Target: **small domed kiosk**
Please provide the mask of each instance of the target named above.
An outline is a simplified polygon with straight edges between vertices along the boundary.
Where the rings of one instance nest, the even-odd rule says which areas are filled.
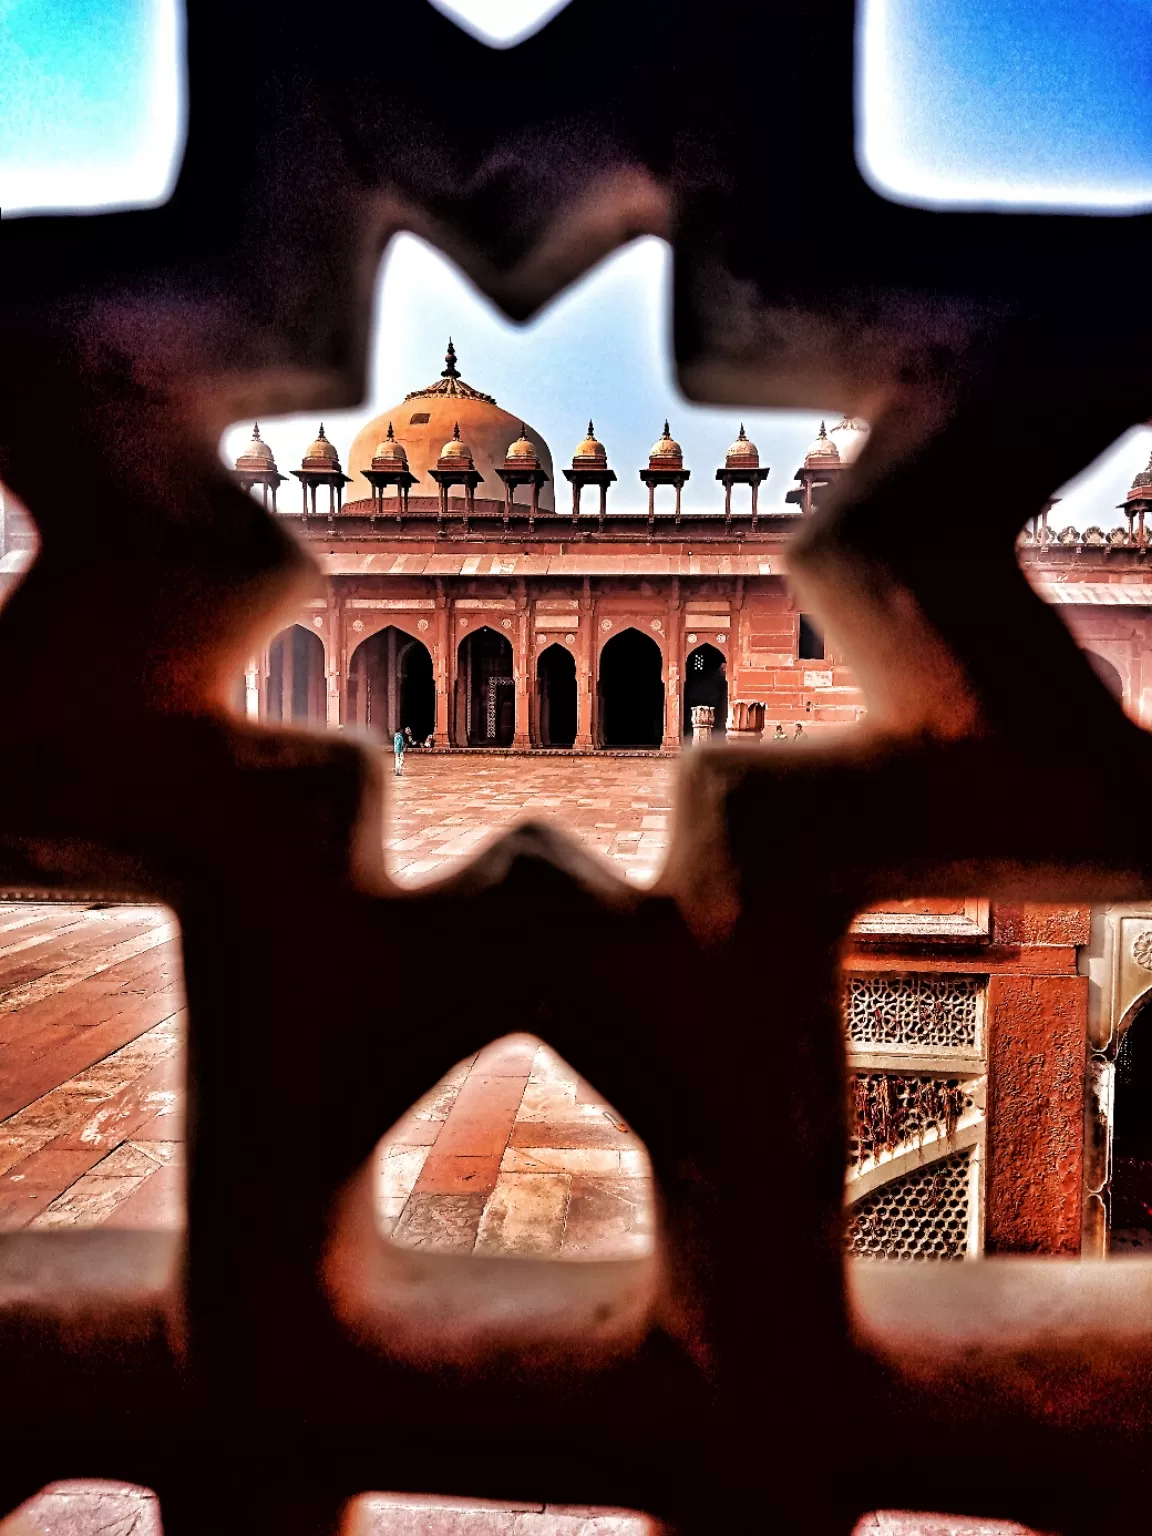
[[[1150,456],[1147,468],[1136,475],[1121,507],[1127,516],[1129,527],[1129,543],[1136,543],[1143,548],[1146,544],[1146,522],[1152,506],[1152,456]]]
[[[572,458],[571,468],[564,471],[565,476],[572,486],[572,517],[574,522],[579,520],[582,488],[586,485],[597,485],[600,492],[598,515],[598,527],[602,530],[606,513],[606,499],[609,485],[616,481],[617,475],[609,468],[605,446],[595,438],[594,423],[589,419],[586,436],[578,446]]]
[[[251,441],[235,462],[235,473],[238,484],[244,489],[249,491],[257,485],[262,486],[262,498],[264,506],[268,508],[270,492],[272,512],[277,511],[277,487],[287,478],[279,473],[271,448],[262,440],[258,422],[254,422]]]
[[[302,482],[304,516],[316,515],[317,491],[322,484],[329,487],[328,515],[330,519],[340,510],[344,485],[350,482],[350,477],[343,473],[337,450],[326,436],[322,422],[317,437],[306,451],[300,469],[290,472]]]
[[[725,521],[730,524],[732,513],[731,502],[733,485],[746,484],[751,487],[751,505],[754,528],[758,518],[758,489],[770,472],[768,468],[761,468],[757,446],[747,438],[742,422],[737,437],[727,450],[723,468],[716,470],[716,479],[725,486]]]
[[[522,422],[519,437],[509,445],[503,465],[496,468],[496,473],[505,486],[505,503],[504,520],[506,525],[510,517],[517,487],[528,484],[531,488],[531,506],[529,522],[530,529],[540,509],[539,501],[541,489],[549,478],[540,460],[536,444],[528,435],[526,425]]]
[[[819,493],[841,473],[844,467],[839,448],[827,432],[825,422],[821,421],[817,437],[806,452],[803,463],[794,476],[800,485],[786,494],[785,501],[800,506],[803,515],[808,516],[818,507]]]
[[[655,504],[654,500],[656,487],[660,485],[672,485],[675,491],[675,517],[678,525],[681,517],[681,498],[683,486],[690,477],[690,471],[684,468],[681,446],[670,435],[669,421],[665,420],[662,434],[650,451],[648,469],[639,471],[640,480],[649,487],[648,517],[650,525],[654,521]]]
[[[463,487],[465,494],[465,532],[475,508],[475,487],[483,481],[483,476],[477,471],[470,446],[462,438],[458,420],[454,424],[452,437],[443,445],[435,468],[429,470],[429,474],[439,487],[440,495],[440,519],[442,523],[448,512],[448,495],[453,486],[458,485]]]
[[[401,519],[408,510],[410,488],[417,478],[410,472],[405,449],[395,440],[393,425],[389,420],[386,436],[377,446],[369,469],[360,471],[373,488],[374,516],[384,512],[384,491],[393,486],[396,491],[395,501],[397,518]]]

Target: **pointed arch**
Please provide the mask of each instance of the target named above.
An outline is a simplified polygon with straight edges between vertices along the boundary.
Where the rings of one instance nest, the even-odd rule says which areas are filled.
[[[275,636],[269,646],[265,717],[271,721],[292,724],[325,725],[327,716],[325,653],[323,644],[316,632],[294,623]]]
[[[455,741],[457,745],[501,747],[511,746],[515,733],[515,685],[512,647],[508,639],[490,626],[484,625],[468,633],[459,643],[457,661]]]
[[[1110,661],[1096,652],[1089,650],[1085,652],[1086,658],[1099,679],[1117,702],[1124,703],[1124,681],[1118,668]]]
[[[600,744],[605,747],[658,749],[663,741],[664,709],[663,659],[659,644],[636,628],[630,626],[609,639],[600,650],[597,690]]]
[[[397,730],[410,729],[414,738],[422,743],[435,729],[435,690],[432,655],[422,642],[399,626],[389,625],[363,640],[350,656],[348,672],[348,723],[388,741]]]
[[[683,712],[682,735],[690,740],[693,735],[691,713],[695,706],[711,706],[714,710],[713,736],[722,738],[726,735],[728,695],[725,653],[706,641],[696,646],[686,657],[683,687]]]
[[[1152,991],[1130,1015],[1116,1054],[1111,1123],[1111,1179],[1108,1203],[1111,1248],[1118,1252],[1144,1251],[1152,1254]]]
[[[539,746],[571,749],[577,733],[577,679],[575,658],[567,647],[557,641],[543,649],[537,660],[537,713]]]

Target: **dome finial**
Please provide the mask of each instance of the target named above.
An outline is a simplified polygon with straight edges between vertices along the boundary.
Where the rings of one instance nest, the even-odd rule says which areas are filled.
[[[446,367],[442,372],[441,377],[457,380],[460,376],[456,367],[456,354],[452,338],[449,337],[445,358]]]
[[[252,436],[252,441],[261,441],[259,426],[258,421],[254,421]]]
[[[394,433],[392,420],[390,420],[388,424],[387,432],[386,436],[388,441],[394,441]]]
[[[327,441],[323,422],[321,422],[319,426],[318,436],[318,440]]]
[[[589,439],[594,438],[594,427],[592,419],[590,418],[588,423],[587,436]]]
[[[459,442],[460,438],[460,431],[459,422],[457,421],[454,426],[453,439]]]
[[[670,435],[670,429],[667,417],[664,422],[663,431],[663,436],[667,439]]]

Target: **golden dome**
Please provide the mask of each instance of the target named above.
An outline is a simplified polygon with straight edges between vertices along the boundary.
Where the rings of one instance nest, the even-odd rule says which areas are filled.
[[[272,450],[260,437],[258,422],[254,423],[251,441],[236,461],[236,470],[258,473],[267,472],[276,473],[276,467]]]
[[[389,421],[386,437],[377,445],[372,461],[372,468],[382,468],[390,464],[398,463],[407,468],[407,455],[405,449],[394,439],[393,424]]]
[[[650,451],[650,467],[661,468],[682,468],[682,447],[670,436],[668,420],[665,420],[662,437],[655,443]]]
[[[821,421],[818,437],[805,453],[805,466],[836,463],[840,463],[840,455],[837,445],[830,439],[823,421]]]
[[[470,469],[474,467],[471,451],[467,444],[461,440],[458,421],[454,427],[453,437],[441,448],[440,463],[447,461],[454,467]]]
[[[435,382],[424,389],[415,390],[365,424],[355,437],[345,459],[346,472],[354,476],[371,469],[375,451],[392,421],[396,444],[405,448],[408,471],[423,482],[430,471],[438,470],[443,447],[459,425],[461,437],[471,453],[472,467],[483,479],[476,496],[504,498],[498,472],[505,467],[508,445],[521,434],[522,415],[505,411],[492,399],[461,379],[457,370],[454,358]],[[553,465],[547,441],[530,423],[524,422],[525,434],[535,445],[539,467],[549,477],[539,490],[539,506],[546,511],[554,510]],[[455,460],[451,468],[469,467]]]
[[[830,430],[829,437],[837,448],[841,462],[847,464],[854,462],[862,450],[870,433],[869,423],[860,418],[850,417],[846,413],[839,423]]]
[[[339,458],[335,448],[326,438],[323,424],[321,422],[317,439],[311,444],[304,456],[302,467],[306,469],[330,470],[334,472],[340,472]]]
[[[524,460],[531,461],[534,465],[537,460],[537,453],[535,444],[528,438],[525,426],[522,422],[520,436],[508,447],[506,457],[508,461]]]
[[[578,446],[573,457],[572,468],[607,468],[607,456],[605,447],[595,438],[593,422],[589,420],[587,434],[585,438]]]
[[[726,454],[726,466],[737,468],[744,467],[759,468],[759,455],[757,446],[746,437],[744,426],[741,422],[737,439],[728,448]]]

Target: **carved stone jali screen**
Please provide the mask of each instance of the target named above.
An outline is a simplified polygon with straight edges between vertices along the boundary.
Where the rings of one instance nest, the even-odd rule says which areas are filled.
[[[629,1506],[659,1515],[678,1533],[780,1527],[846,1533],[861,1510],[901,1507],[996,1515],[1065,1534],[1131,1526],[1152,1448],[1152,1273],[1143,1262],[851,1265],[843,1260],[846,1072],[837,968],[841,937],[861,907],[908,895],[1117,902],[1152,896],[1144,796],[1152,750],[1018,571],[1013,540],[1048,495],[1151,409],[1148,219],[931,213],[885,203],[853,163],[853,6],[577,0],[519,49],[492,53],[422,3],[377,8],[193,0],[188,18],[191,130],[176,195],[157,211],[6,222],[0,471],[42,538],[39,561],[0,615],[0,861],[5,886],[142,894],[172,904],[185,936],[192,1102],[188,1235],[33,1232],[0,1238],[1,1505],[8,1510],[53,1478],[100,1475],[156,1488],[167,1533],[331,1530],[347,1497],[376,1488]],[[686,756],[667,873],[649,895],[628,890],[561,836],[521,829],[445,887],[405,896],[382,873],[383,790],[368,759],[349,743],[238,723],[224,709],[226,684],[304,590],[304,554],[222,470],[215,444],[236,417],[349,406],[363,396],[372,276],[384,242],[402,227],[433,241],[514,318],[528,316],[604,254],[641,231],[666,235],[675,250],[674,350],[680,383],[696,400],[854,411],[874,422],[870,448],[789,553],[804,611],[834,626],[869,700],[868,728],[842,743],[775,754],[737,747]],[[364,1168],[379,1135],[451,1062],[513,1028],[540,1034],[622,1109],[650,1149],[662,1194],[658,1259],[581,1265],[401,1253],[375,1236]],[[380,1009],[378,977],[389,954],[433,977],[418,1030]],[[516,939],[513,984],[463,1003],[455,979],[486,964],[493,930]],[[309,1079],[310,1135],[289,1179],[268,1149],[294,1126],[301,1073]],[[766,1194],[760,1153],[764,1087],[790,1172]],[[749,1111],[734,1124],[726,1061],[741,1058]]]

